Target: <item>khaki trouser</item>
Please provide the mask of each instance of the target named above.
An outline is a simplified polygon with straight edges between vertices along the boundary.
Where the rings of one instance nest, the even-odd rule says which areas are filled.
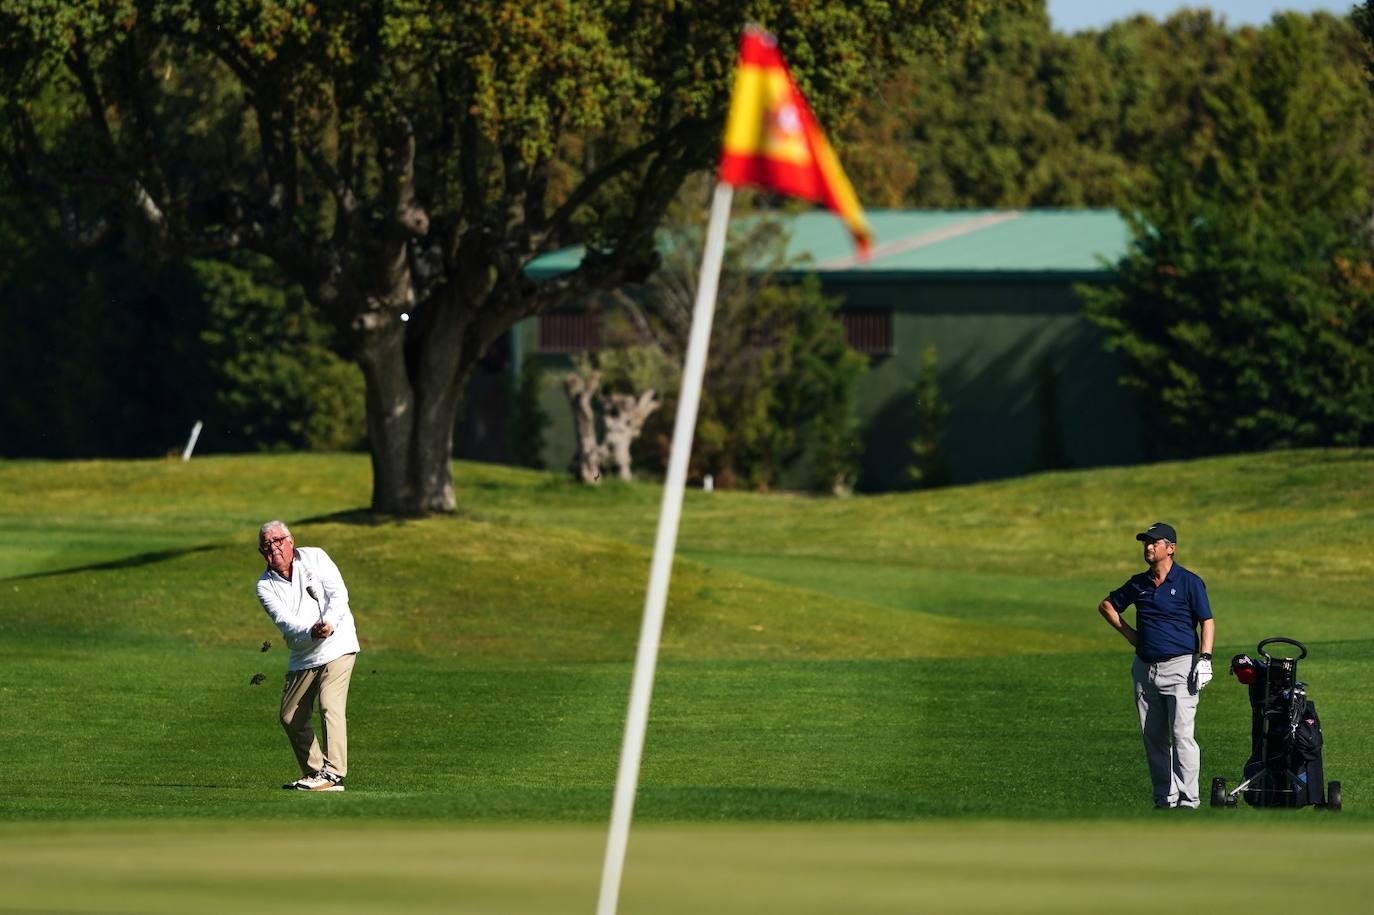
[[[1158,807],[1199,807],[1199,790],[1200,751],[1194,736],[1194,725],[1199,696],[1190,686],[1191,676],[1195,663],[1195,655],[1184,655],[1152,664],[1135,657],[1133,665],[1134,689],[1155,803]]]
[[[346,703],[356,654],[350,653],[319,667],[287,672],[282,698],[280,719],[291,743],[303,775],[310,775],[326,769],[341,776],[347,776],[347,744]],[[323,754],[312,726],[315,697],[319,696],[324,744]]]

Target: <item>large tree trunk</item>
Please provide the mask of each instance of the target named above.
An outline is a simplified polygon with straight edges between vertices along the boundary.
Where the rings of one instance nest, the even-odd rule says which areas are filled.
[[[435,342],[431,371],[421,370],[416,379],[417,421],[411,458],[411,474],[414,492],[414,511],[420,513],[453,511],[457,506],[452,474],[453,434],[463,404],[466,387],[475,363],[465,359],[457,347],[449,348]]]
[[[411,470],[413,505],[411,513],[451,512],[456,508],[456,497],[452,475],[453,433],[462,399],[445,392],[436,393],[421,390],[419,399],[425,416],[416,425],[411,456]]]
[[[452,473],[453,430],[462,404],[461,389],[471,374],[471,367],[459,371],[458,380],[441,391],[424,384],[413,387],[405,379],[403,360],[382,361],[380,369],[372,358],[362,361],[366,383],[367,417],[371,445],[373,476],[372,510],[380,513],[408,515],[452,511],[457,506]],[[402,371],[388,371],[398,365]]]
[[[406,514],[414,511],[414,497],[409,475],[411,443],[416,425],[411,386],[406,374],[402,330],[377,332],[369,336],[359,348],[358,361],[364,375],[367,425],[372,459],[373,478],[372,511],[393,514]]]
[[[453,360],[456,376],[454,382],[441,388],[432,383],[412,385],[405,377],[404,359],[381,360],[366,357],[361,360],[366,381],[367,419],[371,446],[373,473],[372,511],[405,515],[452,511],[457,506],[451,467],[454,428],[462,402],[462,386],[471,373],[471,367],[458,371],[456,355]]]
[[[475,366],[474,347],[464,334],[471,329],[452,300],[440,295],[426,304],[423,317],[374,330],[365,337],[359,358],[367,385],[368,430],[372,440],[374,479],[372,509],[383,514],[417,514],[452,511],[457,506],[452,474],[453,435],[467,383]],[[414,339],[406,346],[407,329]]]
[[[409,469],[413,488],[413,513],[452,512],[457,505],[452,476],[453,435],[466,387],[477,358],[467,337],[473,329],[463,317],[464,312],[451,292],[434,296],[426,305],[427,315],[411,329],[420,339],[411,376],[416,406],[416,421]]]

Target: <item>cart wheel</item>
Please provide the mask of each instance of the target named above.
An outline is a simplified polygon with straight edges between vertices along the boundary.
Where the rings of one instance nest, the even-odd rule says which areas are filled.
[[[1211,806],[1216,807],[1223,807],[1227,806],[1226,778],[1222,777],[1216,777],[1212,780],[1211,797]]]
[[[1328,783],[1327,794],[1327,809],[1333,812],[1337,812],[1341,810],[1341,783],[1338,781],[1332,781]]]

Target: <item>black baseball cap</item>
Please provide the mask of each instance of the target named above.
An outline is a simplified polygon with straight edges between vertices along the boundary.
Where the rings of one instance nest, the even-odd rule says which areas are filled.
[[[1177,543],[1176,531],[1171,525],[1161,522],[1154,522],[1147,530],[1136,535],[1137,540],[1143,542],[1150,542],[1161,539],[1165,539],[1172,543]]]

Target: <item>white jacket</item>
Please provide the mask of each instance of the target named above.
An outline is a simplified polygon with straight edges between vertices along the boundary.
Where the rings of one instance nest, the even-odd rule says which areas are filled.
[[[257,582],[257,596],[267,614],[281,632],[290,651],[288,672],[321,666],[347,654],[360,651],[353,615],[349,607],[347,590],[337,566],[322,548],[297,547],[294,554],[290,581],[268,568]],[[313,639],[309,631],[323,616],[334,627],[334,633],[325,639]],[[323,606],[308,594],[307,587],[312,585]]]

